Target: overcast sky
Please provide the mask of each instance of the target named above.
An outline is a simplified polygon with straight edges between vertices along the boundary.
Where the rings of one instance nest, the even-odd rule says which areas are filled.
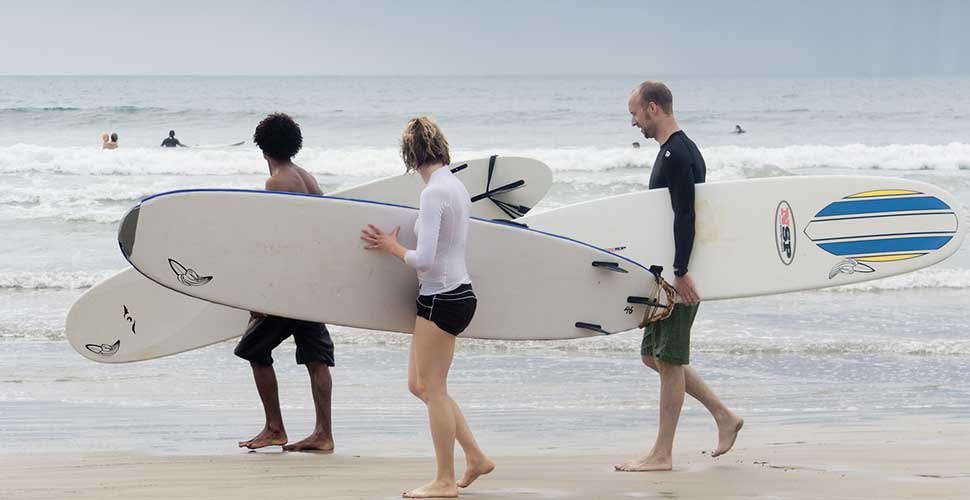
[[[145,1],[63,2],[35,0],[4,3],[0,11],[0,74],[128,74],[367,75],[607,74],[708,75],[824,75],[969,74],[970,68],[970,2],[957,0],[895,1],[692,1],[515,1],[439,0],[357,1]]]

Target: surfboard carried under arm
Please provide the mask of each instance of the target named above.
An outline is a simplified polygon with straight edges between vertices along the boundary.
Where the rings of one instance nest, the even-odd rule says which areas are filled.
[[[213,302],[279,316],[383,331],[412,332],[418,286],[415,271],[388,254],[365,250],[359,233],[366,224],[375,224],[387,231],[400,226],[400,242],[413,249],[416,241],[413,231],[418,209],[353,199],[248,191],[194,191],[168,192],[145,200],[125,217],[119,232],[119,246],[134,267],[152,280],[179,292]],[[465,337],[512,340],[553,340],[621,332],[637,327],[645,306],[628,303],[629,296],[649,297],[656,283],[649,269],[624,257],[570,238],[503,223],[473,218],[469,226],[467,262],[479,306]]]
[[[242,335],[249,319],[249,312],[196,299],[158,285],[130,267],[87,290],[71,308],[66,321],[66,336],[75,350],[89,359],[100,362],[117,363],[147,360],[195,349]],[[502,203],[518,207],[517,212],[525,213],[545,195],[552,183],[552,173],[545,164],[528,158],[494,156],[450,165],[472,196],[481,196],[472,205],[472,214],[486,218],[506,218],[511,216],[497,204]],[[417,205],[423,185],[419,175],[398,175],[334,193],[344,196],[369,199],[392,199],[407,205]]]
[[[952,195],[933,185],[904,179],[855,176],[803,176],[698,184],[695,191],[695,238],[688,268],[702,301],[781,293],[843,285],[891,276],[933,265],[951,256],[959,247],[967,232],[967,218],[960,204]],[[562,234],[606,248],[640,263],[665,265],[664,277],[673,282],[673,214],[667,189],[621,195],[573,205],[523,217],[517,221],[536,229]]]

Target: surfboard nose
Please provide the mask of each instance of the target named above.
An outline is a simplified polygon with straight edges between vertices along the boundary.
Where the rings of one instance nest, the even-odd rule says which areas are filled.
[[[140,208],[140,204],[131,209],[123,218],[119,229],[118,240],[121,249],[126,258],[130,258],[133,250]]]

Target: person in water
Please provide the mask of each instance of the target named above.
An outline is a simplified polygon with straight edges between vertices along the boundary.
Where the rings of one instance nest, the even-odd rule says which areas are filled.
[[[109,149],[110,137],[109,133],[106,132],[102,134],[102,139],[103,143],[102,145],[102,149]]]
[[[426,185],[420,197],[418,218],[414,228],[417,235],[417,248],[411,251],[398,242],[399,226],[386,234],[374,224],[363,228],[361,239],[366,242],[365,248],[391,254],[416,270],[420,287],[416,301],[416,314],[408,365],[408,385],[410,392],[424,402],[428,412],[437,465],[436,476],[431,482],[402,494],[406,498],[427,498],[458,497],[458,488],[467,487],[479,477],[493,471],[496,465],[479,447],[458,405],[448,392],[447,379],[454,355],[456,339],[469,325],[477,308],[477,300],[466,265],[466,243],[470,218],[471,202],[465,186],[449,169],[450,160],[449,145],[441,129],[426,116],[409,120],[401,138],[401,154],[408,172],[417,171]],[[466,464],[463,479],[455,482],[454,449],[456,440],[465,452]]]
[[[161,147],[188,147],[179,141],[175,136],[175,130],[170,130],[167,138],[164,139],[161,143]]]
[[[735,129],[733,132],[733,133],[738,134],[742,134],[746,133],[746,130],[742,129],[742,127],[738,124],[736,124]]]
[[[105,149],[113,150],[118,148],[118,137],[117,133],[111,133],[109,140],[104,143],[102,147]]]

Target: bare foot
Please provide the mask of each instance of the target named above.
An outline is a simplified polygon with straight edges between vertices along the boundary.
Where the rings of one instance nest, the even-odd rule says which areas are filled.
[[[272,430],[268,428],[264,428],[256,437],[247,441],[242,441],[237,444],[241,448],[247,448],[253,450],[270,446],[281,446],[287,444],[287,437],[284,430]]]
[[[733,418],[729,419],[722,423],[718,423],[718,445],[716,450],[712,453],[711,457],[716,457],[726,454],[733,446],[737,438],[739,432],[742,428],[744,423],[743,419],[734,415]]]
[[[316,432],[306,438],[296,443],[283,446],[284,451],[310,451],[328,453],[334,452],[334,443],[332,437]]]
[[[656,456],[650,454],[644,456],[635,458],[623,463],[614,466],[616,471],[631,472],[672,471],[672,458],[669,456]]]
[[[402,497],[407,498],[458,498],[458,490],[455,483],[447,483],[436,480],[416,489],[402,493]]]
[[[462,479],[457,482],[457,486],[461,488],[466,488],[480,476],[490,474],[495,468],[495,463],[486,457],[483,458],[485,459],[472,462],[471,460],[466,464],[466,468]]]

